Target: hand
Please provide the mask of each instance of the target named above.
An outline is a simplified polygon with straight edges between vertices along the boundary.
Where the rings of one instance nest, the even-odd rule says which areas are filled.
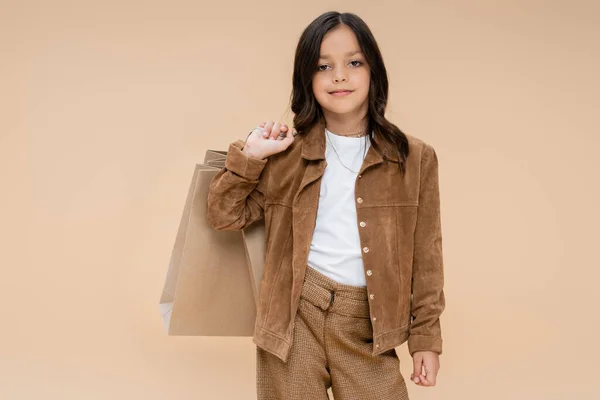
[[[416,384],[420,386],[435,386],[437,374],[440,368],[439,357],[438,353],[431,351],[418,351],[413,354],[413,372],[411,375],[411,380]],[[421,369],[424,368],[425,372],[423,374]]]
[[[251,156],[262,159],[269,157],[271,155],[284,151],[294,142],[294,138],[296,131],[288,128],[286,124],[269,120],[262,123],[249,134],[242,151]]]

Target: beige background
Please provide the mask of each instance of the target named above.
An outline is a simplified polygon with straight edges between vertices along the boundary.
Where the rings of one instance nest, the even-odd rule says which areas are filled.
[[[264,119],[292,119],[286,109],[291,86],[293,54],[301,30],[322,11],[354,11],[370,25],[380,45],[389,72],[391,97],[387,116],[402,129],[433,144],[439,155],[444,239],[447,307],[442,319],[445,346],[436,388],[422,388],[409,383],[411,399],[598,399],[599,256],[598,120],[600,12],[598,1],[317,1],[204,2],[200,1],[0,1],[0,213],[2,326],[0,332],[0,399],[253,399],[255,395],[254,346],[249,338],[167,337],[158,310],[158,301],[193,166],[209,147],[222,149]],[[405,344],[398,348],[403,376],[409,377],[413,365]]]

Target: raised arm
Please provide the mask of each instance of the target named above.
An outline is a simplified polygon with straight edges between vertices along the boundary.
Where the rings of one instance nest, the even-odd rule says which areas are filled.
[[[237,140],[229,145],[225,166],[214,176],[209,186],[206,215],[208,223],[213,229],[221,231],[232,230],[242,230],[254,222],[264,217],[265,196],[268,183],[268,158],[262,159],[247,155],[242,150],[245,144],[244,140]]]

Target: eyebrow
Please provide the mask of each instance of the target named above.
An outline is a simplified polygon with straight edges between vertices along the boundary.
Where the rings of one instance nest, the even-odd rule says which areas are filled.
[[[355,50],[346,53],[345,56],[350,56],[358,53],[362,53],[362,51],[360,50]],[[329,57],[329,55],[322,55],[318,58],[323,59],[328,59]]]

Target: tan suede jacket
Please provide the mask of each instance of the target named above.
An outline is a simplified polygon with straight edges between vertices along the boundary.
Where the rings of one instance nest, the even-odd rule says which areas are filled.
[[[439,318],[445,307],[440,206],[438,179],[438,161],[434,148],[416,137],[408,135],[410,150],[405,177],[399,169],[397,155],[393,147],[376,135],[374,139],[390,160],[385,159],[370,146],[355,183],[357,226],[361,243],[373,331],[373,355],[383,353],[408,341],[409,354],[427,349],[442,354],[442,338]],[[224,168],[217,173],[210,185],[207,204],[207,220],[212,228],[218,230],[241,230],[260,218],[265,218],[266,248],[265,264],[261,283],[253,342],[286,362],[292,341],[295,319],[303,282],[308,254],[316,219],[321,179],[327,164],[325,157],[325,126],[320,122],[304,135],[298,135],[288,149],[263,160],[247,156],[242,150],[245,140],[238,140],[230,144]]]

